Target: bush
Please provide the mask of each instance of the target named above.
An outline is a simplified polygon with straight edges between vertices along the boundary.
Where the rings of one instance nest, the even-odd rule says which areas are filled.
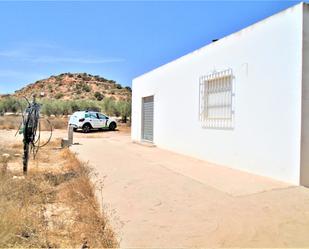
[[[86,92],[90,92],[91,91],[91,87],[89,85],[85,84],[83,84],[82,89],[82,90]]]
[[[75,86],[76,90],[78,90],[82,88],[82,83],[77,83]]]
[[[103,77],[98,76],[100,75],[96,75],[94,76],[95,80],[96,80],[100,82],[104,82],[108,80]]]
[[[65,95],[62,93],[57,93],[55,96],[56,99],[59,99],[63,97]]]
[[[131,87],[127,86],[124,88],[130,92],[132,92],[132,91]]]
[[[95,98],[99,101],[103,100],[104,96],[103,94],[99,92],[95,92],[94,97],[95,95]]]
[[[91,75],[86,73],[85,73],[82,74],[82,78],[84,81],[88,81],[91,80]]]
[[[115,84],[115,87],[118,89],[122,89],[122,86],[119,84]]]

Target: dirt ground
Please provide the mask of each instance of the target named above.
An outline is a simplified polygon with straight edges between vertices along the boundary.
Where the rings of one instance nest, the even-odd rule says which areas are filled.
[[[121,247],[157,248],[168,247],[303,247],[309,247],[309,189],[284,183],[226,168],[170,152],[154,147],[148,147],[131,143],[129,134],[113,132],[100,133],[100,138],[89,139],[82,136],[75,137],[75,142],[80,143],[71,148],[83,160],[88,161],[98,172],[101,178],[105,179],[103,196],[110,209],[115,210],[115,214],[122,223],[122,227],[115,227],[121,234]]]
[[[113,217],[111,221],[113,228],[119,236],[121,247],[157,248],[206,247],[309,247],[309,189],[303,187],[295,186],[265,178],[210,164],[206,162],[153,147],[149,147],[132,143],[130,139],[129,130],[115,132],[96,132],[88,134],[74,133],[74,146],[70,149],[75,152],[81,160],[86,161],[98,171],[98,176],[104,183],[103,192],[96,193],[103,198],[104,207]],[[13,131],[0,132],[0,139],[12,138]],[[65,131],[56,131],[53,137],[66,137]]]

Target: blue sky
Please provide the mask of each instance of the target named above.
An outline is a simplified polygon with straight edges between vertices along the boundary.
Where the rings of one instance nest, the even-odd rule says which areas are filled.
[[[0,93],[9,93],[37,80],[64,72],[85,72],[93,74],[98,74],[106,78],[113,79],[122,84],[130,86],[133,78],[163,64],[210,43],[214,39],[223,37],[293,5],[300,1],[238,1],[168,1],[68,1],[64,2],[56,1],[5,1],[0,3]]]

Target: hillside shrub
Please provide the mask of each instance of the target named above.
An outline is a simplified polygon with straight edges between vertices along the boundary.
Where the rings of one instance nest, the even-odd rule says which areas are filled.
[[[132,91],[131,87],[127,86],[124,88],[130,92],[132,92]]]
[[[97,98],[95,99],[99,101],[103,100],[104,96],[103,94],[99,92],[95,92],[94,97]]]
[[[89,85],[85,84],[82,85],[82,90],[86,92],[90,92],[91,91],[91,87]]]
[[[56,99],[59,99],[63,97],[65,95],[62,93],[57,93],[55,96]]]
[[[122,86],[119,84],[115,84],[115,87],[118,89],[122,89]]]
[[[49,91],[52,92],[53,88],[51,84],[49,84],[48,87]]]
[[[76,90],[78,90],[82,89],[82,83],[77,83],[75,86]]]

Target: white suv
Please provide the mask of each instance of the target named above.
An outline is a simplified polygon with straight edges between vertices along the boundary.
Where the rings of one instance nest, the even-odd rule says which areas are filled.
[[[92,111],[80,111],[73,113],[71,117],[68,124],[74,127],[73,130],[75,131],[78,129],[82,129],[83,132],[86,133],[90,132],[91,129],[104,129],[115,130],[117,126],[117,124],[115,120],[101,113],[96,112]]]

